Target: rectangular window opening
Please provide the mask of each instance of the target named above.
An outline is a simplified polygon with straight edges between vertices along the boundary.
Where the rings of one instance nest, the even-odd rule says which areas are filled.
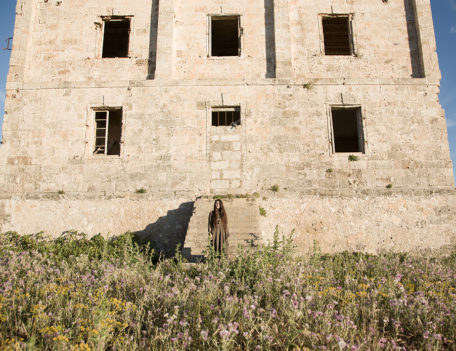
[[[331,107],[333,134],[333,147],[335,153],[360,152],[364,153],[364,141],[361,114],[361,108],[357,107],[353,108]]]
[[[241,120],[240,107],[212,107],[212,126],[231,126],[235,127],[236,126],[241,125]]]
[[[111,19],[104,19],[104,26],[103,47],[102,58],[124,58],[128,57],[129,51],[130,23],[130,18],[119,18]]]
[[[211,16],[210,20],[211,32],[211,36],[210,40],[211,44],[211,56],[221,57],[226,56],[241,56],[241,41],[240,16]]]
[[[323,28],[324,41],[325,55],[351,55],[353,50],[352,49],[352,39],[350,19],[348,15],[340,16],[323,16],[322,20]]]
[[[115,109],[117,110],[95,111],[95,145],[93,154],[98,155],[120,155],[120,150],[122,130],[122,109]]]

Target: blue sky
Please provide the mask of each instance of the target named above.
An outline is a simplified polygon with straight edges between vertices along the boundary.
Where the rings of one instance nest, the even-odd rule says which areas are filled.
[[[456,63],[456,0],[431,0],[434,20],[437,43],[439,60],[443,78],[441,84],[440,100],[446,112],[447,123],[451,153],[454,167],[456,171]],[[16,0],[1,0],[0,7],[0,44],[2,44],[2,48],[6,46],[6,40],[13,36],[13,32]],[[5,85],[9,62],[9,51],[0,50],[0,125],[2,124],[3,118],[5,91]]]

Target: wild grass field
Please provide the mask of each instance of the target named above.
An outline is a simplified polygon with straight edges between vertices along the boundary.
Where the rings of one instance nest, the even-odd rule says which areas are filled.
[[[128,233],[113,240],[105,240],[100,235],[89,240],[79,233],[69,233],[54,241],[46,241],[39,235],[21,236],[15,233],[0,234],[0,350],[400,350],[456,350],[456,247],[446,255],[425,254],[417,255],[386,253],[377,256],[359,253],[321,254],[316,245],[312,254],[296,258],[290,239],[280,239],[277,232],[274,242],[252,253],[245,253],[230,261],[216,258],[210,252],[207,261],[201,264],[185,264],[179,254],[173,259],[156,260],[149,250],[136,246],[133,235]]]

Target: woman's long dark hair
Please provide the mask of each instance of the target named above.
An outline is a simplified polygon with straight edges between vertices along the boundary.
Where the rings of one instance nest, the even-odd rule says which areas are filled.
[[[214,201],[214,219],[216,219],[220,218],[222,222],[225,229],[226,230],[228,223],[227,217],[222,200],[218,199]],[[220,206],[220,207],[218,210],[216,207],[217,202],[219,202]]]

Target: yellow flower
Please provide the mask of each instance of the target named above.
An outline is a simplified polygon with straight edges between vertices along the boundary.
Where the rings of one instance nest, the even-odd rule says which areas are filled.
[[[54,336],[53,341],[60,342],[69,342],[69,341],[67,337],[62,335],[59,335],[55,337]]]
[[[72,351],[91,351],[91,349],[88,345],[83,342],[82,342],[79,344],[75,345],[72,347]]]

